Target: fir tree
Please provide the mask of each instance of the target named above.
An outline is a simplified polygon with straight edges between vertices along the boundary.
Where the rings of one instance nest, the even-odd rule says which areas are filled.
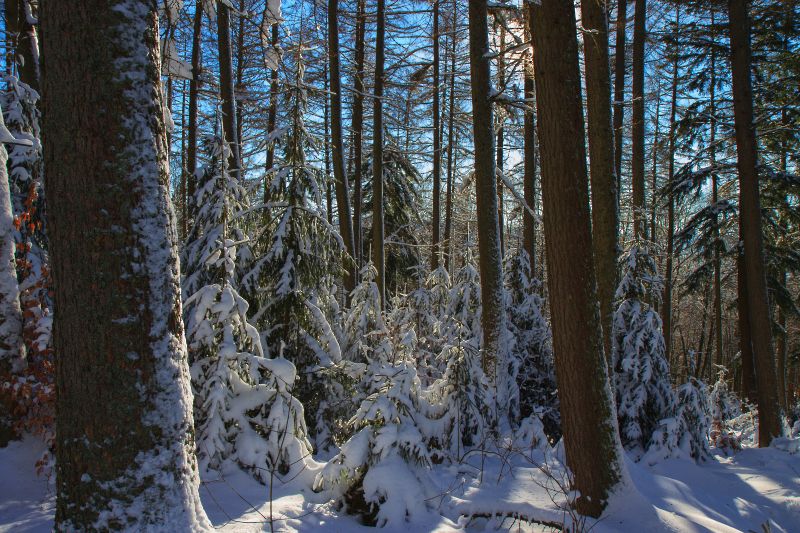
[[[619,425],[623,446],[640,454],[645,451],[652,435],[661,420],[672,416],[676,408],[676,399],[670,385],[669,366],[665,358],[665,348],[660,317],[654,308],[647,303],[648,293],[657,299],[661,289],[661,278],[657,275],[655,262],[645,246],[635,245],[623,259],[623,275],[616,293],[618,304],[613,323],[613,351],[612,358]]]

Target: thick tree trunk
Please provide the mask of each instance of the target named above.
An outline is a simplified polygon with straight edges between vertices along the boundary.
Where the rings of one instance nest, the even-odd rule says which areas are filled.
[[[195,7],[193,26],[192,49],[191,54],[192,78],[189,83],[189,101],[186,175],[187,187],[186,210],[187,223],[195,218],[196,211],[195,198],[197,183],[196,172],[197,168],[198,128],[198,110],[199,90],[201,86],[200,76],[202,68],[201,47],[202,32],[203,0],[197,0]]]
[[[220,80],[220,90],[222,123],[225,140],[229,143],[231,154],[228,164],[228,169],[232,175],[241,178],[239,172],[242,163],[239,148],[238,128],[236,122],[236,103],[234,86],[232,52],[230,23],[231,21],[230,8],[222,2],[217,2],[218,47]]]
[[[47,63],[43,73],[44,118],[43,125],[50,240],[55,298],[54,347],[56,351],[57,418],[56,423],[57,494],[55,529],[61,531],[122,529],[155,530],[166,526],[175,531],[211,530],[198,496],[199,482],[195,460],[187,352],[181,317],[176,225],[169,197],[169,170],[162,102],[158,41],[158,6],[156,0],[85,0],[79,3],[43,2],[41,17]]]
[[[537,101],[549,291],[553,331],[553,342],[567,462],[574,475],[574,489],[580,492],[576,507],[580,513],[597,517],[602,513],[609,495],[625,477],[615,410],[603,350],[603,344],[594,273],[587,176],[575,12],[572,3],[555,0],[542,0],[541,6],[533,7],[534,60]]]
[[[632,203],[634,235],[637,239],[648,239],[647,233],[645,211],[645,167],[644,82],[644,55],[646,35],[645,23],[646,19],[646,0],[636,0],[635,6],[633,42],[632,100]]]
[[[334,185],[338,212],[339,230],[345,246],[345,252],[349,257],[344,256],[344,269],[345,273],[343,281],[348,300],[356,284],[355,260],[356,256],[353,234],[353,225],[350,205],[348,180],[345,170],[342,125],[342,94],[340,70],[339,32],[338,25],[338,0],[328,0],[328,52],[330,67],[331,138],[334,181]]]
[[[606,0],[581,0],[582,26],[587,30],[584,34],[585,70],[587,92],[588,138],[591,183],[594,259],[606,357],[610,359],[612,348],[611,334],[613,315],[613,302],[617,281],[617,243],[618,223],[616,179],[614,172],[614,151],[611,109],[611,87],[608,48],[608,34]]]
[[[363,248],[362,223],[362,194],[363,178],[362,174],[363,158],[364,95],[365,91],[364,77],[365,73],[365,46],[366,12],[365,0],[359,0],[357,10],[355,54],[356,64],[356,70],[354,74],[354,89],[352,119],[353,143],[354,190],[353,203],[353,225],[355,252],[354,258],[358,269],[362,266]]]
[[[382,308],[385,308],[385,265],[384,242],[383,153],[383,102],[385,39],[385,0],[378,0],[377,10],[374,96],[373,119],[373,203],[372,228],[373,232],[372,253],[373,264],[377,271],[377,282]]]
[[[753,402],[757,402],[757,390],[755,378],[755,367],[752,344],[748,303],[747,277],[743,250],[738,250],[737,255],[737,306],[739,337],[739,347],[742,364],[741,385],[741,396]],[[742,241],[742,228],[740,219],[739,240]]]
[[[436,269],[440,262],[440,233],[441,210],[440,206],[441,186],[441,134],[440,91],[439,87],[440,69],[439,24],[439,0],[434,0],[433,7],[433,126],[433,167],[432,171],[433,189],[432,210],[432,239],[431,270]]]
[[[626,59],[625,49],[626,44],[627,0],[617,0],[617,11],[615,45],[614,88],[613,122],[615,155],[615,173],[617,180],[618,202],[620,201],[621,191],[621,179],[624,113],[624,98]]]
[[[474,0],[469,2],[469,46],[473,129],[475,153],[474,159],[477,209],[477,222],[482,310],[482,364],[485,372],[496,384],[496,366],[499,353],[499,344],[504,312],[502,306],[502,277],[500,231],[497,215],[498,211],[494,151],[494,128],[491,95],[491,82],[487,15],[488,17],[487,0]]]
[[[536,142],[535,95],[535,89],[533,59],[533,49],[525,57],[524,84],[524,94],[527,106],[524,116],[524,166],[523,191],[525,202],[532,212],[536,210],[536,169],[537,165]],[[528,210],[523,210],[523,248],[527,251],[531,266],[531,271],[535,276],[536,268],[536,219]],[[525,10],[526,38],[531,40],[532,6],[528,3]],[[615,204],[614,209],[618,209]]]
[[[770,316],[764,263],[764,255],[757,167],[757,149],[753,116],[753,99],[750,75],[751,65],[750,24],[746,0],[728,0],[731,49],[732,84],[740,193],[740,214],[742,234],[744,245],[744,258],[747,286],[748,313],[755,362],[759,417],[759,447],[767,447],[773,438],[781,435],[781,414],[778,399]]]

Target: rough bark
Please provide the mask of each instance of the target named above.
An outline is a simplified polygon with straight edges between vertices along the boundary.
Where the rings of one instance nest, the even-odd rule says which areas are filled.
[[[44,154],[55,307],[54,342],[56,357],[57,416],[56,425],[57,496],[55,530],[78,531],[117,529],[142,530],[211,530],[198,496],[199,482],[195,460],[187,352],[181,316],[176,224],[169,196],[169,165],[163,114],[158,43],[158,6],[156,0],[85,0],[79,3],[43,2],[41,17],[47,63],[43,72],[43,116]]]
[[[646,0],[636,0],[635,5],[633,43],[632,98],[632,203],[634,233],[636,239],[647,239],[647,234],[645,210],[645,168],[644,79],[644,55],[646,35]]]
[[[356,283],[356,275],[354,258],[356,257],[353,233],[353,227],[349,195],[349,188],[347,176],[345,170],[342,125],[342,93],[340,71],[339,33],[338,22],[338,0],[328,0],[328,53],[330,70],[331,142],[335,193],[338,212],[339,231],[345,246],[344,269],[344,288],[348,299]]]
[[[270,78],[270,91],[269,108],[267,122],[267,130],[266,134],[269,135],[276,129],[277,114],[278,94],[279,89],[278,82],[278,69],[271,69]],[[275,143],[268,143],[265,165],[265,170],[269,171],[274,165]],[[274,24],[271,29],[271,40],[270,42],[272,47],[277,47],[279,41],[278,24]],[[270,199],[270,193],[269,189],[271,181],[269,177],[265,177],[264,190],[264,203],[268,203]]]
[[[571,3],[554,0],[542,0],[541,6],[533,7],[534,58],[547,260],[554,351],[567,462],[574,475],[573,487],[581,493],[576,503],[579,513],[597,517],[601,514],[611,493],[625,478],[624,467],[614,405],[607,372],[595,283],[581,96],[581,86],[574,9]]]
[[[742,364],[741,381],[741,397],[753,402],[757,402],[757,392],[750,325],[748,302],[747,277],[743,250],[738,250],[737,255],[737,308],[739,336],[739,347]],[[740,218],[739,231],[739,241],[742,242],[742,224]]]
[[[734,114],[740,193],[740,216],[744,250],[744,260],[747,284],[748,313],[756,373],[759,420],[759,447],[767,447],[773,438],[781,435],[781,413],[778,400],[770,315],[766,281],[757,166],[757,148],[753,118],[753,98],[750,74],[751,66],[750,23],[746,0],[728,0],[731,47],[732,87],[734,105]]]
[[[432,174],[433,188],[432,211],[432,239],[431,270],[437,269],[440,261],[440,250],[441,230],[440,226],[441,216],[440,200],[441,192],[441,134],[440,91],[439,87],[440,79],[439,13],[439,0],[434,0],[433,7],[433,115],[433,165]]]
[[[491,95],[491,82],[487,15],[488,17],[487,0],[474,0],[469,2],[469,45],[473,131],[475,156],[474,161],[477,210],[477,222],[482,311],[482,364],[486,374],[494,378],[503,316],[502,301],[502,280],[501,251],[494,152],[494,128]]]
[[[373,203],[372,228],[373,232],[372,251],[373,264],[377,271],[377,282],[382,308],[385,308],[385,266],[384,243],[383,166],[383,102],[385,43],[385,0],[377,0],[377,16],[374,90],[373,115]]]
[[[501,114],[501,116],[496,127],[497,131],[496,136],[496,171],[498,172],[497,185],[498,223],[499,227],[500,247],[500,252],[501,260],[505,253],[504,230],[504,205],[503,198],[504,186],[502,178],[504,163],[504,121]],[[505,46],[505,29],[502,25],[499,32],[500,37],[499,42],[500,49],[497,60],[498,86],[502,88],[505,86],[505,62],[502,51]]]
[[[584,36],[585,70],[587,95],[588,133],[591,186],[594,259],[603,331],[605,356],[610,358],[612,347],[611,335],[613,315],[613,301],[617,283],[617,243],[618,221],[616,179],[614,172],[614,151],[611,109],[611,86],[608,47],[608,32],[606,6],[606,0],[581,0],[582,24],[585,29]]]
[[[225,139],[229,144],[231,152],[228,167],[231,174],[238,177],[242,162],[240,157],[238,131],[236,120],[236,102],[234,85],[231,34],[230,25],[231,19],[230,8],[222,2],[217,2],[218,50],[220,78],[220,90],[222,123]]]

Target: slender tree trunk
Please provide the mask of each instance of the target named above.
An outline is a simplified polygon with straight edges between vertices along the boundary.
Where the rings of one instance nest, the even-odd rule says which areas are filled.
[[[714,245],[713,260],[714,264],[715,324],[715,345],[716,351],[715,362],[718,366],[723,364],[722,306],[720,242],[719,218],[715,211],[714,218]],[[716,168],[716,132],[717,128],[716,119],[716,49],[712,45],[710,53],[710,161],[712,169]],[[712,202],[716,206],[718,199],[718,173],[713,169],[711,178],[712,184]],[[715,28],[715,13],[713,4],[709,4],[711,15],[711,27]]]
[[[635,5],[633,44],[632,99],[632,200],[634,235],[637,239],[648,239],[645,214],[645,167],[644,83],[644,60],[646,33],[646,0],[636,0]]]
[[[186,209],[187,227],[190,221],[194,219],[197,207],[195,201],[197,182],[196,172],[197,168],[198,101],[201,84],[200,77],[202,68],[201,47],[203,9],[202,4],[204,0],[197,0],[194,14],[191,58],[192,78],[189,83],[189,106],[186,173],[187,189]]]
[[[671,360],[673,344],[672,340],[673,318],[673,271],[674,249],[675,219],[675,203],[673,193],[670,185],[667,199],[668,209],[667,217],[666,258],[664,292],[662,311],[662,326],[665,345],[665,355],[668,361]],[[673,51],[673,67],[671,87],[670,121],[668,167],[668,180],[671,185],[675,174],[676,126],[677,98],[677,91],[679,75],[678,52],[677,45]],[[680,8],[676,3],[675,20],[677,31],[680,27]]]
[[[591,182],[594,258],[603,331],[604,348],[607,358],[611,357],[612,341],[613,300],[617,282],[617,243],[618,223],[616,179],[614,172],[614,148],[612,130],[611,101],[611,87],[608,48],[608,34],[606,0],[581,0],[582,23],[584,28],[585,71],[587,92],[588,138]]]
[[[56,531],[117,530],[158,530],[166,526],[175,531],[211,531],[198,495],[199,481],[195,459],[186,343],[182,326],[176,224],[169,196],[169,173],[160,74],[157,1],[133,0],[86,0],[76,3],[42,2],[43,50],[48,60],[43,73],[43,127],[50,242],[55,292],[54,348],[59,355],[56,360],[57,417],[56,422],[57,493],[55,524]]]
[[[325,187],[326,211],[328,223],[333,225],[333,205],[331,175],[331,158],[330,151],[325,143],[325,154],[324,158],[325,162]],[[323,119],[325,126],[325,140],[329,139],[330,123],[329,119],[330,111],[329,99],[326,96],[324,104],[324,115]],[[329,88],[328,69],[326,67],[324,75],[324,88],[327,95]]]
[[[245,62],[244,59],[244,52],[245,16],[240,15],[237,39],[236,58],[236,72],[235,91],[242,91],[244,87],[243,79]],[[243,102],[237,99],[235,102],[237,135],[238,147],[240,156],[243,157]],[[239,13],[245,13],[246,9],[245,0],[239,0]]]
[[[432,239],[431,270],[436,269],[440,262],[440,230],[441,210],[440,206],[441,186],[441,133],[440,90],[439,86],[440,68],[439,23],[439,0],[434,0],[433,7],[433,126],[433,168],[432,172],[433,188]]]
[[[448,109],[448,148],[446,198],[445,217],[445,228],[444,232],[445,246],[444,267],[449,272],[452,245],[452,217],[453,187],[455,167],[455,129],[454,125],[455,113],[455,87],[457,44],[457,33],[458,5],[457,0],[453,0],[452,9],[452,23],[450,39],[451,50],[450,58],[449,102]]]
[[[573,488],[581,493],[576,502],[579,513],[596,517],[602,513],[608,497],[625,477],[615,410],[604,357],[600,316],[596,295],[582,109],[575,13],[572,3],[555,0],[542,0],[541,5],[533,8],[534,59],[541,161],[549,293],[553,330],[553,342],[567,462],[574,476]]]
[[[696,364],[696,375],[705,381],[704,373],[704,369],[707,364],[708,356],[705,344],[706,340],[706,328],[708,316],[708,312],[710,293],[710,287],[706,287],[703,294],[702,315],[700,326],[700,336],[698,342],[698,356]]]
[[[621,179],[624,113],[624,97],[626,62],[625,48],[626,44],[627,0],[618,0],[617,5],[616,33],[614,78],[614,94],[613,117],[614,143],[615,148],[614,161],[618,195],[617,199],[619,203],[621,195]],[[619,212],[619,204],[616,212]]]
[[[536,210],[536,169],[537,165],[536,142],[535,95],[534,69],[533,62],[533,49],[525,57],[524,84],[524,92],[526,103],[526,110],[524,116],[524,166],[523,189],[525,202],[532,212]],[[528,253],[532,273],[536,273],[536,218],[526,210],[523,210],[523,247]],[[525,10],[526,38],[531,40],[532,36],[531,26],[532,22],[532,5],[528,3]]]
[[[353,222],[356,266],[360,268],[363,262],[362,209],[363,205],[362,194],[363,178],[362,174],[363,160],[363,134],[365,85],[364,81],[365,71],[365,47],[366,13],[365,0],[358,0],[356,28],[356,48],[355,52],[356,68],[354,75],[354,85],[355,89],[353,100],[352,122],[353,140],[354,191]]]
[[[492,382],[496,384],[496,365],[499,354],[499,344],[504,312],[502,308],[502,276],[500,230],[498,219],[497,193],[494,152],[494,126],[491,96],[491,81],[488,32],[488,8],[486,0],[469,1],[469,48],[471,81],[472,115],[475,155],[474,159],[477,209],[477,222],[482,310],[482,363],[484,370]]]
[[[755,362],[759,416],[759,447],[768,447],[772,439],[782,434],[780,409],[777,396],[777,386],[765,271],[757,163],[757,148],[753,118],[753,99],[750,75],[751,65],[750,24],[747,0],[728,0],[731,46],[732,88],[734,102],[734,112],[740,192],[740,215],[743,237],[750,329]]]
[[[377,7],[377,18],[376,41],[374,95],[373,120],[373,205],[372,226],[373,234],[372,253],[373,263],[378,273],[377,280],[381,303],[381,307],[385,309],[385,267],[384,244],[384,223],[383,166],[383,102],[385,39],[385,0],[378,0]]]
[[[271,69],[270,78],[270,91],[269,108],[267,122],[267,136],[271,135],[276,128],[278,96],[279,89],[278,82],[278,69]],[[265,170],[268,171],[274,167],[275,143],[272,142],[267,145],[267,149],[265,165]],[[279,42],[279,28],[277,23],[272,25],[271,30],[271,47],[276,48]],[[270,200],[270,190],[271,180],[268,173],[265,173],[264,194],[263,198],[266,205]]]
[[[345,244],[345,252],[350,256],[344,258],[345,275],[343,282],[348,301],[352,291],[355,287],[356,281],[355,259],[356,255],[353,234],[353,225],[350,205],[348,180],[345,171],[342,126],[342,94],[340,70],[338,15],[338,0],[328,0],[328,53],[330,68],[331,135],[333,168],[340,234]]]
[[[657,233],[656,229],[657,209],[657,196],[655,192],[658,188],[658,151],[660,140],[661,93],[660,82],[657,87],[656,95],[655,128],[651,152],[652,161],[651,176],[651,191],[653,191],[650,200],[650,233],[653,243],[657,245]]]
[[[504,120],[502,114],[498,120],[496,138],[496,170],[499,174],[497,178],[498,214],[498,218],[500,241],[500,250],[501,260],[505,253],[504,220],[504,206],[503,197],[504,187],[502,176],[504,165]],[[500,50],[498,54],[497,63],[498,84],[502,89],[506,84],[505,76],[505,65],[503,53],[506,38],[504,26],[501,25],[499,33]]]
[[[229,144],[231,151],[228,167],[232,175],[240,178],[239,171],[241,167],[241,160],[239,148],[238,128],[236,122],[236,104],[233,73],[232,50],[230,25],[231,19],[230,8],[222,2],[217,2],[217,9],[218,45],[220,80],[220,95],[221,101],[222,123],[225,139]]]

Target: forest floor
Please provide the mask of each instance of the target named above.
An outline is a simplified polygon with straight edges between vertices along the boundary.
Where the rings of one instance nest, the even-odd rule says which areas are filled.
[[[800,454],[773,448],[746,448],[728,457],[715,449],[712,459],[700,465],[684,460],[667,460],[652,466],[626,461],[632,482],[622,493],[615,495],[601,521],[588,520],[577,530],[598,532],[757,532],[800,532]],[[533,524],[528,521],[570,523],[569,514],[564,512],[566,496],[557,486],[563,483],[563,469],[543,467],[559,463],[537,451],[529,454],[495,453],[476,457],[472,463],[451,466],[437,465],[431,470],[431,494],[427,508],[412,516],[405,532],[444,531],[554,531],[551,527]],[[54,485],[45,477],[36,477],[34,464],[44,449],[39,440],[30,437],[0,450],[0,532],[50,532],[55,508]],[[230,532],[270,531],[270,502],[268,488],[234,467],[219,477],[207,476],[200,489],[204,507],[217,530]],[[354,532],[377,531],[360,524],[355,517],[344,514],[309,490],[319,463],[313,465],[293,480],[273,483],[272,514],[274,531]],[[797,451],[797,441],[788,446]]]

